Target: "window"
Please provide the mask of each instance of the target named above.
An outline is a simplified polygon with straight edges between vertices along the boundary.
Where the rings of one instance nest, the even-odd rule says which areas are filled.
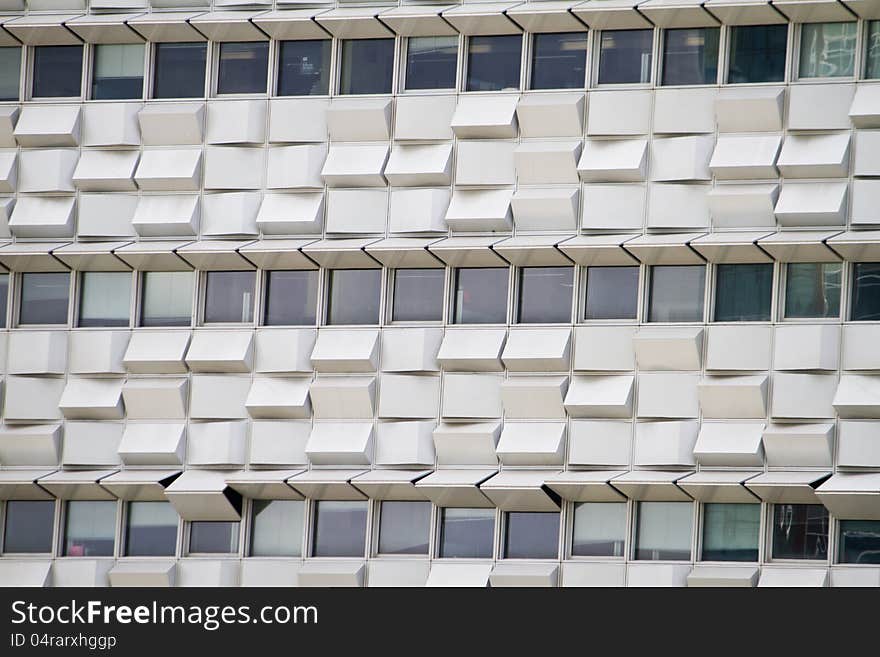
[[[250,552],[252,556],[275,556],[300,557],[302,553],[302,544],[305,502],[296,500],[254,500],[251,531],[251,548]]]
[[[668,265],[664,266],[652,266],[651,271],[648,322],[702,322],[703,316],[705,285],[705,267],[701,265]]]
[[[769,263],[760,264],[721,264],[716,266],[714,321],[720,322],[725,321],[733,322],[746,321],[769,321],[771,312],[773,265]]]
[[[880,564],[880,521],[874,520],[839,520],[839,529],[838,561],[842,563],[863,564]]]
[[[33,48],[33,81],[32,94],[33,98],[58,97],[79,97],[81,93],[83,47],[79,45],[37,46]]]
[[[542,559],[558,559],[558,549],[560,514],[555,512],[508,512],[506,516],[505,533],[505,558]]]
[[[734,26],[730,28],[730,39],[728,83],[758,83],[783,81],[785,77],[786,53],[788,24],[776,24],[774,25],[742,26]]]
[[[66,508],[63,551],[63,556],[81,557],[114,556],[117,501],[81,501],[68,501]]]
[[[189,326],[191,322],[193,295],[193,285],[194,273],[189,271],[179,272],[146,272],[142,274],[141,305],[141,318],[140,325],[145,326]]]
[[[635,319],[637,315],[639,278],[640,267],[615,267],[588,267],[586,274],[586,291],[584,313],[584,320],[629,319]]]
[[[203,97],[205,93],[206,43],[157,43],[153,46],[155,50],[153,93],[153,98],[182,98]]]
[[[801,559],[826,560],[828,555],[828,545],[829,517],[827,509],[822,504],[775,504],[774,508],[772,538],[772,556],[777,559]]]
[[[598,84],[624,84],[649,83],[651,79],[653,35],[653,29],[640,29],[638,30],[601,31],[598,79]]]
[[[365,39],[343,40],[341,51],[342,56],[339,93],[343,95],[362,94],[389,94],[392,90],[394,55],[394,38],[388,39]]]
[[[691,553],[693,515],[693,505],[689,502],[638,502],[638,508],[635,541],[635,560],[686,561],[690,559]]]
[[[529,267],[519,269],[519,282],[518,323],[570,323],[574,272],[573,267]]]
[[[96,44],[94,48],[94,59],[91,98],[99,100],[120,99],[140,99],[143,95],[144,61],[145,44]]]
[[[716,84],[717,78],[720,28],[693,28],[669,29],[664,31],[664,41],[662,85],[701,85]]]
[[[842,22],[840,23],[806,23],[801,25],[799,68],[799,78],[853,77],[855,69],[855,56],[857,37],[857,22]]]
[[[531,89],[549,89],[584,88],[586,83],[586,64],[587,36],[586,32],[575,32],[571,33],[555,33],[537,34],[533,35],[531,70]]]
[[[571,550],[571,556],[596,557],[623,557],[626,532],[627,503],[603,502],[584,502],[574,505],[573,532]]]
[[[239,521],[190,521],[189,553],[216,554],[230,554],[237,553],[238,548],[240,525]]]
[[[279,42],[279,54],[277,95],[282,96],[325,95],[329,94],[329,83],[332,39],[322,39],[320,40],[285,41]]]
[[[83,272],[80,277],[79,319],[78,325],[84,327],[115,327],[129,325],[132,274],[128,272]]]
[[[253,317],[256,275],[254,271],[212,271],[206,273],[206,281],[204,319],[204,323],[247,323],[253,321]]]
[[[217,87],[217,94],[229,94],[266,93],[267,86],[269,41],[258,41],[256,42],[228,42],[219,44],[219,53]]]
[[[880,263],[854,263],[853,268],[853,274],[851,306],[851,321],[873,321],[880,320]]]
[[[55,501],[7,500],[5,507],[5,519],[3,531],[3,553],[52,553],[53,547]]]
[[[176,552],[178,525],[178,514],[168,501],[133,501],[128,503],[125,539],[125,556],[174,556]]]
[[[68,321],[68,308],[70,277],[68,273],[43,273],[30,272],[21,274],[21,282],[19,320],[19,325],[42,325],[53,324],[66,325]]]
[[[394,289],[392,305],[392,321],[438,321],[442,320],[445,280],[445,270],[437,267],[427,269],[399,269],[394,272]]]
[[[329,271],[328,279],[329,283],[327,318],[327,324],[351,325],[356,324],[378,324],[380,312],[381,269],[355,270],[337,269]]]
[[[267,271],[266,278],[266,295],[264,321],[264,325],[312,325],[316,323],[318,285],[318,270],[304,270],[282,271]]]
[[[21,48],[17,47],[0,47],[0,101],[15,101],[19,100],[20,92]]]
[[[315,502],[315,514],[313,536],[313,557],[364,557],[366,536],[367,502],[357,501],[337,501],[321,500]]]
[[[452,89],[456,88],[458,49],[458,36],[435,36],[431,37],[410,37],[407,42],[405,90],[438,89]]]
[[[842,263],[788,263],[786,271],[785,302],[784,317],[789,318],[838,318],[840,313],[840,304]]]
[[[431,515],[431,503],[415,501],[382,501],[379,522],[379,542],[378,553],[383,554],[403,554],[424,555],[428,554]]]
[[[439,550],[439,558],[492,558],[493,551],[495,510],[491,508],[442,508],[441,513],[441,520]]]
[[[7,310],[9,286],[9,274],[0,274],[0,328],[6,328],[7,324]]]
[[[508,268],[460,268],[455,270],[455,290],[453,314],[453,324],[502,324],[506,322],[507,316]]]
[[[522,35],[496,35],[494,36],[472,36],[468,40],[467,82],[466,91],[486,91],[515,90],[520,88],[520,80]]]
[[[708,561],[745,561],[754,562],[758,560],[758,551],[760,516],[760,504],[740,503],[708,503],[703,506],[702,559]]]
[[[875,79],[880,78],[880,21],[871,21],[868,27],[866,53],[865,79]]]

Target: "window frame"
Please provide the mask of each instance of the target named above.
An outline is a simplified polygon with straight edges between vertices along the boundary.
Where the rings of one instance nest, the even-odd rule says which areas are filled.
[[[59,499],[60,504],[56,504],[55,554],[55,558],[79,560],[88,559],[119,559],[121,550],[120,531],[122,518],[121,505],[121,500],[112,500],[116,507],[114,513],[114,542],[112,555],[92,556],[74,556],[66,554],[65,545],[67,538],[69,503],[83,501],[87,502],[106,501],[111,500],[85,500]]]
[[[27,330],[42,329],[68,330],[73,322],[76,293],[76,278],[70,270],[61,272],[22,271],[10,272],[13,276],[10,280],[10,289],[13,289],[14,280],[14,290],[12,297],[13,303],[8,305],[13,306],[11,319],[15,319],[13,323],[7,325],[17,329],[21,328]],[[65,323],[49,324],[21,324],[22,295],[24,275],[31,273],[64,273],[68,275],[67,319]],[[74,303],[70,302],[73,298]]]
[[[565,560],[592,562],[599,561],[617,563],[624,563],[632,560],[629,555],[633,549],[634,533],[635,501],[627,498],[622,500],[605,502],[597,501],[586,501],[582,502],[568,501],[564,504],[563,512],[565,515],[562,529],[565,533],[562,557]],[[598,504],[624,504],[624,520],[623,549],[620,556],[606,555],[573,555],[574,536],[576,512],[576,506],[581,503]]]
[[[189,324],[183,324],[176,326],[147,326],[143,324],[144,296],[144,290],[146,279],[145,274],[152,273],[173,273],[166,270],[147,270],[136,270],[136,293],[133,323],[135,328],[150,330],[167,330],[191,328],[197,327],[198,306],[200,289],[199,282],[200,277],[198,271],[194,270],[182,269],[173,271],[192,273],[190,319]]]
[[[434,517],[435,523],[433,527],[434,539],[429,558],[433,560],[439,560],[443,563],[492,562],[502,559],[501,554],[501,520],[500,516],[503,512],[495,506],[487,507],[440,507],[433,505],[435,510]],[[467,509],[482,508],[491,508],[493,515],[492,554],[484,557],[456,557],[442,556],[441,551],[443,535],[444,511],[450,508],[463,508]]]
[[[321,269],[304,269],[296,270],[274,269],[259,269],[257,273],[260,280],[259,303],[259,310],[255,302],[255,315],[258,327],[278,327],[282,328],[291,327],[299,328],[304,327],[310,328],[322,325],[322,311],[324,291],[324,282],[325,278],[322,274]],[[303,271],[314,272],[316,279],[315,289],[316,293],[314,313],[315,321],[311,324],[267,324],[266,319],[266,314],[269,307],[269,295],[271,288],[269,274],[276,271]]]
[[[587,88],[596,89],[624,89],[628,88],[639,89],[650,89],[656,87],[659,74],[659,42],[663,40],[657,37],[661,30],[658,26],[647,27],[608,29],[590,30],[593,40],[591,50],[588,59],[592,61],[589,71],[590,84]],[[650,50],[652,58],[648,82],[600,83],[599,77],[602,43],[602,36],[603,32],[636,31],[652,31],[652,45]]]
[[[319,327],[339,327],[343,328],[366,327],[381,327],[386,325],[385,311],[387,307],[386,297],[389,296],[385,285],[387,277],[383,270],[388,269],[384,266],[371,268],[355,267],[322,267],[319,285],[319,307],[317,317]],[[376,324],[343,324],[330,322],[330,313],[332,286],[332,273],[337,270],[356,271],[380,271],[379,278],[378,318]]]
[[[773,546],[774,536],[773,528],[777,506],[783,506],[789,504],[777,502],[762,504],[765,509],[766,521],[762,527],[766,528],[763,532],[763,553],[759,550],[759,560],[765,564],[782,564],[814,566],[823,565],[829,566],[834,562],[837,549],[837,535],[838,531],[836,519],[826,507],[828,527],[826,555],[825,559],[805,559],[778,557],[774,554]],[[791,504],[795,506],[824,506],[818,500],[814,503]]]
[[[758,521],[757,561],[737,561],[729,560],[723,561],[703,559],[705,523],[704,519],[705,505],[710,504],[725,504],[725,502],[697,502],[697,516],[694,527],[695,535],[695,551],[692,555],[692,562],[700,564],[735,566],[739,565],[762,564],[766,562],[766,543],[765,538],[768,533],[769,526],[772,522],[772,518],[767,518],[766,509],[768,505],[756,498],[753,502],[740,502],[746,504],[756,504],[759,508]]]
[[[497,546],[495,550],[497,554],[496,560],[512,563],[520,563],[536,561],[550,563],[560,561],[564,554],[564,542],[563,533],[565,526],[562,516],[562,507],[557,511],[502,511],[499,519],[496,515],[496,525],[500,525],[496,540]],[[508,534],[510,513],[544,514],[557,516],[558,527],[556,537],[556,551],[554,555],[549,557],[538,557],[532,556],[516,557],[508,556],[509,538]]]
[[[701,550],[702,546],[697,543],[698,529],[701,514],[698,508],[699,504],[694,500],[689,501],[649,500],[631,500],[632,504],[630,518],[629,549],[626,553],[628,563],[653,563],[676,564],[695,564],[695,555],[702,554],[696,550]],[[639,559],[636,554],[639,548],[638,541],[639,522],[641,511],[641,505],[647,502],[648,504],[656,502],[662,503],[689,504],[691,508],[691,534],[689,544],[689,556],[685,559]]]
[[[547,327],[570,326],[576,321],[574,315],[576,308],[575,300],[578,295],[576,264],[545,265],[515,266],[513,286],[514,287],[512,301],[514,307],[509,317],[509,324],[527,327]],[[523,288],[522,283],[524,271],[528,269],[564,269],[571,269],[571,277],[572,295],[569,301],[569,316],[567,321],[559,322],[546,321],[536,322],[523,322],[521,318],[522,304],[522,294]]]
[[[21,77],[25,78],[25,88],[24,93],[20,93],[20,98],[25,102],[29,101],[53,103],[68,103],[86,100],[89,95],[90,73],[92,56],[91,51],[92,44],[83,42],[79,44],[82,48],[82,57],[80,65],[80,93],[76,96],[34,96],[34,67],[36,62],[35,49],[42,47],[54,47],[50,46],[28,45],[22,44],[22,63],[21,67],[26,73]],[[61,44],[65,45],[78,45],[76,44]]]
[[[304,550],[301,560],[362,560],[367,558],[372,553],[374,545],[378,546],[377,542],[373,540],[374,530],[378,524],[375,520],[373,499],[327,499],[307,498],[307,504],[304,513]],[[336,556],[316,555],[316,533],[318,526],[318,503],[323,501],[350,502],[357,502],[365,504],[365,517],[364,550],[361,556]],[[388,555],[396,558],[402,555]],[[419,558],[425,558],[422,554]]]
[[[466,35],[462,34],[462,40],[460,44],[460,71],[458,93],[473,94],[521,94],[528,79],[529,72],[527,71],[530,54],[530,40],[527,31],[523,31],[519,33],[521,39],[520,48],[520,59],[519,82],[518,87],[514,89],[488,90],[467,90],[470,67],[470,46],[472,37],[513,36],[517,35],[490,35],[484,34]]]
[[[427,500],[386,500],[370,499],[369,516],[371,523],[368,529],[368,550],[369,558],[395,560],[403,559],[416,560],[430,560],[433,556],[435,542],[439,540],[439,507]],[[430,505],[427,544],[427,549],[424,554],[386,553],[379,551],[380,540],[382,505],[386,501],[396,501],[425,502]]]
[[[454,87],[441,89],[407,89],[407,65],[409,46],[409,41],[413,36],[400,36],[395,60],[396,76],[396,95],[456,95],[463,84],[464,69],[465,65],[463,54],[466,41],[465,35],[457,32],[457,51]],[[436,36],[454,36],[452,35],[432,35]],[[414,36],[417,38],[422,35]]]
[[[240,537],[243,541],[241,551],[243,558],[252,559],[275,560],[304,560],[310,552],[309,536],[310,528],[310,505],[308,499],[247,498],[242,508],[241,531]],[[301,532],[299,548],[300,552],[299,556],[281,555],[277,556],[267,555],[253,555],[253,545],[255,518],[255,502],[268,502],[280,501],[293,501],[302,503],[303,507]]]
[[[630,324],[637,325],[643,322],[642,317],[647,315],[647,271],[650,266],[635,262],[630,265],[575,265],[579,270],[576,280],[576,293],[577,305],[574,323],[581,325],[607,325]],[[586,317],[587,303],[587,295],[589,288],[589,270],[593,268],[610,268],[613,267],[632,267],[638,269],[636,296],[636,311],[634,316],[630,318],[591,319]]]
[[[228,99],[268,98],[273,84],[272,76],[273,70],[277,73],[276,50],[276,41],[273,37],[264,40],[246,41],[210,41],[211,49],[207,54],[208,58],[206,76],[210,85],[210,98]],[[267,58],[266,87],[263,92],[247,92],[219,93],[220,58],[223,44],[228,43],[236,44],[243,43],[262,43],[267,41]]]
[[[89,55],[86,59],[85,70],[85,77],[86,91],[82,94],[84,102],[107,103],[115,103],[141,101],[147,99],[152,76],[152,42],[146,41],[142,43],[95,43],[89,44]],[[126,99],[93,99],[93,84],[95,77],[95,68],[97,61],[97,49],[103,45],[143,45],[144,68],[140,96]]]

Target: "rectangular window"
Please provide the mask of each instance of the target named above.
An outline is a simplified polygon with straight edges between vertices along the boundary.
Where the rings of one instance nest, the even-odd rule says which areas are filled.
[[[316,323],[318,285],[318,270],[279,270],[266,272],[266,287],[264,325],[312,325]]]
[[[410,37],[407,42],[405,89],[410,90],[439,89],[455,89],[456,85],[458,52],[458,36],[431,36],[427,37]]]
[[[518,304],[517,319],[519,323],[570,323],[574,272],[574,267],[528,267],[519,269]]]
[[[586,83],[587,32],[573,32],[571,33],[547,33],[534,35],[532,45],[531,78],[530,89],[553,89],[584,88]]]
[[[0,274],[0,328],[7,328],[7,312],[9,288],[9,274]]]
[[[505,558],[540,559],[558,559],[558,554],[560,514],[555,512],[507,512],[506,516],[505,531]]]
[[[174,556],[176,552],[178,528],[178,514],[168,501],[133,501],[128,503],[125,536],[125,556]]]
[[[689,502],[638,502],[637,525],[635,539],[635,559],[657,561],[686,561],[691,559],[691,551],[693,516],[693,505]]]
[[[740,503],[707,503],[703,507],[702,559],[708,561],[739,561],[756,562],[758,558],[758,551],[760,516],[760,504]]]
[[[626,532],[627,506],[625,502],[584,502],[574,505],[573,533],[571,548],[571,556],[596,557],[623,557]]]
[[[439,558],[492,558],[493,552],[495,514],[494,508],[442,508],[441,513],[441,520],[439,550]]]
[[[427,268],[423,269],[399,269],[394,271],[394,286],[392,304],[392,321],[441,321],[442,317],[445,285],[445,270],[441,268]]]
[[[328,294],[327,323],[339,325],[378,324],[380,313],[381,269],[352,270],[336,269],[329,271],[328,277],[329,289]]]
[[[473,36],[468,38],[468,51],[466,91],[485,91],[518,90],[520,86],[522,35],[495,35],[493,36]]]
[[[153,46],[155,50],[153,81],[153,98],[195,98],[204,97],[207,50],[207,43],[193,42],[195,43],[157,43]]]
[[[838,563],[865,564],[880,564],[880,521],[874,520],[839,520]]]
[[[772,539],[772,557],[778,559],[825,560],[828,555],[829,525],[829,515],[827,510],[822,504],[774,504]]]
[[[39,500],[7,500],[5,507],[5,519],[3,533],[3,553],[52,553],[53,546],[55,502]]]
[[[428,555],[431,514],[431,503],[415,501],[383,501],[381,505],[379,531],[379,541],[378,554],[401,554]]]
[[[453,309],[453,324],[504,324],[507,319],[507,303],[509,271],[507,267],[501,268],[460,268],[455,270],[455,287]]]
[[[703,322],[705,287],[705,265],[666,265],[651,267],[648,322]]]
[[[639,29],[637,30],[601,31],[598,79],[598,84],[645,84],[651,81],[653,29]]]
[[[367,518],[367,502],[357,501],[344,501],[320,500],[315,502],[312,557],[364,557],[365,549]]]
[[[79,317],[78,325],[82,327],[116,327],[129,325],[132,276],[130,272],[82,272],[80,277]]]
[[[873,321],[880,320],[880,263],[854,263],[853,268],[853,276],[851,298],[851,321]]]
[[[68,502],[66,506],[63,551],[63,556],[80,557],[114,556],[117,501],[83,501],[77,500]]]
[[[48,273],[27,272],[21,274],[20,281],[21,288],[20,293],[19,325],[66,325],[68,321],[68,311],[70,276],[67,272],[59,273],[54,272]]]
[[[880,21],[871,21],[868,26],[866,52],[865,78],[870,79],[876,79],[880,78]]]
[[[631,319],[637,319],[639,276],[640,270],[639,266],[629,267],[608,266],[610,267],[588,267],[586,273],[586,287],[584,313],[584,320]]]
[[[145,44],[96,44],[94,48],[94,57],[91,98],[98,100],[123,99],[140,99],[143,95],[144,61]]]
[[[801,25],[799,68],[799,78],[853,77],[855,69],[855,57],[857,37],[857,22],[840,22],[838,23],[806,23]]]
[[[300,557],[302,553],[302,545],[305,502],[296,500],[253,500],[253,510],[251,532],[251,556],[273,556]]]
[[[368,94],[387,94],[392,92],[394,57],[394,38],[386,39],[361,39],[343,40],[341,50],[340,95]]]
[[[329,89],[331,50],[332,39],[322,39],[318,40],[286,41],[279,42],[279,57],[277,91],[278,96],[328,95]]]
[[[734,26],[730,28],[730,36],[728,84],[750,83],[779,82],[785,80],[785,72],[788,23],[781,24],[748,26]]]
[[[717,79],[720,29],[716,27],[709,28],[692,28],[670,29],[664,31],[662,85],[716,85]]]
[[[32,98],[75,97],[81,96],[81,88],[83,49],[82,45],[56,45],[54,46],[37,46],[33,48],[33,79]]]
[[[178,272],[144,272],[142,276],[140,326],[190,326],[192,313],[194,272],[188,271]]]
[[[239,521],[192,521],[190,525],[189,552],[196,554],[233,554],[238,552],[240,525]]]
[[[255,271],[211,271],[206,273],[204,323],[248,323],[253,321],[254,302],[256,275]]]
[[[716,267],[714,322],[766,321],[770,319],[771,311],[773,264],[764,263],[760,264],[720,264]]]
[[[0,47],[0,101],[18,101],[20,96],[21,55],[22,49],[19,47]]]
[[[786,271],[785,302],[784,318],[838,318],[840,313],[842,263],[788,263]]]
[[[227,94],[259,94],[266,93],[267,86],[269,41],[258,41],[256,42],[228,42],[219,44],[219,51],[217,89],[218,95]]]

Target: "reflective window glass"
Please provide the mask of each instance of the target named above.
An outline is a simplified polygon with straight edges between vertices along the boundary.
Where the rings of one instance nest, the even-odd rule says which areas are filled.
[[[689,502],[639,502],[638,506],[635,542],[635,560],[658,560],[662,561],[685,560],[691,559],[691,550],[693,519],[693,504]]]
[[[715,298],[714,321],[718,322],[759,321],[766,321],[770,319],[772,294],[773,265],[769,263],[760,264],[716,264]]]
[[[760,516],[760,504],[740,503],[709,503],[703,505],[703,522],[702,559],[709,561],[748,561],[753,562],[758,560],[758,551]]]
[[[518,302],[517,312],[519,323],[569,323],[571,319],[571,308],[573,293],[574,267],[527,267],[519,269]]]
[[[191,322],[193,297],[193,289],[194,273],[189,271],[179,272],[144,272],[142,276],[141,321],[141,326],[189,326]]]
[[[266,93],[267,86],[269,41],[258,41],[254,42],[228,42],[219,44],[219,53],[217,85],[217,94],[223,94]]]
[[[690,28],[668,29],[664,31],[664,39],[662,85],[703,85],[716,84],[717,78],[720,28]]]
[[[380,511],[379,542],[378,553],[383,554],[413,554],[424,555],[428,554],[431,513],[431,503],[415,501],[382,501]]]
[[[449,507],[441,509],[441,519],[439,553],[440,558],[491,558],[493,554],[495,508],[455,508]]]
[[[394,272],[394,284],[392,316],[393,321],[438,321],[442,320],[445,280],[445,270],[441,268],[427,268],[425,269],[399,269]]]
[[[838,23],[806,23],[801,25],[799,77],[805,78],[850,77],[854,76],[857,35],[857,22],[840,22]]]
[[[648,322],[703,322],[703,316],[705,289],[705,265],[664,265],[651,267]]]
[[[613,266],[609,267],[587,267],[584,320],[629,319],[635,319],[637,314],[640,267],[624,267]]]
[[[466,91],[495,91],[520,89],[522,35],[471,36],[468,40],[468,54]]]
[[[537,33],[532,38],[531,89],[548,89],[583,88],[586,83],[587,32],[574,32],[572,33]]]
[[[318,270],[277,270],[266,272],[266,283],[264,325],[312,325],[316,323],[318,285]]]
[[[33,98],[72,97],[79,97],[81,93],[81,88],[83,49],[82,45],[46,45],[34,47],[32,51],[33,57],[33,79],[32,94]]]
[[[842,263],[787,263],[785,298],[785,318],[834,318],[839,316],[840,310]]]
[[[626,503],[604,502],[583,502],[575,505],[571,551],[572,556],[584,556],[623,557],[626,533],[627,507]]]
[[[455,290],[453,302],[453,324],[478,324],[505,323],[507,316],[508,268],[460,268],[455,270]]]
[[[91,99],[140,99],[143,95],[144,61],[145,44],[95,44],[94,49],[94,57]]]
[[[253,321],[256,271],[211,271],[206,273],[204,323],[248,323]]]
[[[367,503],[359,501],[320,500],[315,502],[313,537],[313,557],[364,557],[366,536],[367,516]]]
[[[405,89],[410,90],[435,89],[454,89],[456,85],[457,62],[458,56],[458,36],[431,36],[429,37],[410,37],[407,42]]]
[[[820,504],[774,504],[772,535],[772,556],[777,559],[826,560],[828,553],[829,527],[829,515],[826,507]]]
[[[329,271],[329,283],[327,317],[327,323],[333,325],[378,324],[380,315],[381,269],[354,270],[335,269]]]
[[[342,41],[340,83],[339,93],[343,95],[366,94],[391,94],[394,59],[394,38],[391,39],[352,39]]]
[[[251,533],[251,556],[275,556],[298,557],[302,555],[302,544],[305,502],[298,500],[255,500],[253,502]]]
[[[639,29],[637,30],[623,30],[601,31],[600,36],[600,46],[598,84],[624,84],[647,83],[651,80],[653,29]]]
[[[53,547],[55,505],[54,500],[8,500],[5,505],[5,517],[3,533],[3,553],[52,553]]]
[[[80,557],[114,556],[117,501],[90,501],[72,500],[66,504],[63,556]]]
[[[299,40],[279,42],[279,52],[277,96],[327,95],[329,92],[329,83],[332,39],[322,39],[320,40]]]
[[[174,556],[176,552],[178,524],[178,514],[168,501],[133,501],[128,503],[126,526],[125,552],[126,556]]]
[[[776,82],[785,80],[785,72],[788,23],[765,25],[733,26],[730,29],[730,34],[728,82],[732,84]]]
[[[129,325],[132,276],[130,272],[82,272],[80,276],[79,327],[116,327]]]
[[[187,42],[183,43],[153,43],[154,53],[153,98],[178,98],[205,97],[205,80],[207,44],[202,42]]]
[[[19,325],[65,325],[68,321],[68,309],[70,276],[67,272],[61,273],[25,272],[19,278],[21,287],[20,294]]]

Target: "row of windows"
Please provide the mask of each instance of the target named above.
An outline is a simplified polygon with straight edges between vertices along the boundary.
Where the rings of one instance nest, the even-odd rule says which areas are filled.
[[[340,40],[336,84],[331,76],[332,40],[225,42],[213,44],[214,78],[210,94],[264,94],[271,87],[277,96],[327,95],[333,87],[338,94],[388,94],[393,90],[396,54],[394,38]],[[98,44],[89,46],[92,52],[86,95],[82,91],[84,46],[32,46],[26,97],[33,98],[87,97],[97,99],[180,98],[205,96],[209,54],[208,43],[187,42],[143,44]],[[662,30],[659,81],[663,85],[699,85],[780,82],[786,79],[789,24],[730,27],[727,36],[726,60],[722,61],[721,28],[683,28]],[[583,88],[587,85],[588,37],[586,32],[532,34],[527,41],[522,35],[473,36],[467,39],[464,91],[517,90],[521,85],[522,52],[524,43],[530,44],[527,89]],[[856,77],[859,28],[858,22],[800,24],[797,75],[800,79]],[[648,84],[654,77],[655,29],[600,31],[595,48],[598,62],[593,75],[597,84]],[[410,37],[403,42],[402,90],[453,90],[458,88],[459,36]],[[19,100],[22,63],[22,48],[0,48],[0,100]],[[862,72],[867,79],[880,78],[880,20],[867,24]],[[277,76],[270,78],[270,53],[277,59]],[[146,90],[144,83],[148,67],[152,69],[152,84]]]
[[[695,506],[690,502],[636,502],[632,532],[627,527],[628,506],[626,502],[584,502],[573,504],[571,529],[566,546],[567,557],[601,557],[656,561],[691,561]],[[493,558],[496,512],[494,508],[438,508],[435,549],[431,551],[432,503],[418,501],[384,501],[377,504],[378,521],[372,554],[435,556],[439,558]],[[699,560],[723,562],[758,562],[761,533],[761,503],[706,503],[701,505]],[[770,510],[769,553],[771,560],[828,560],[830,520],[826,507],[816,504],[773,504]],[[364,557],[367,548],[368,502],[323,500],[312,502],[308,554],[314,557]],[[307,502],[287,500],[253,500],[251,507],[246,556],[302,557]],[[64,505],[59,555],[70,557],[115,556],[117,501],[69,501]],[[124,503],[121,556],[176,556],[180,520],[169,501],[132,501]],[[557,512],[503,512],[501,558],[524,559],[558,559],[561,515]],[[54,553],[55,501],[6,501],[2,552],[6,554]],[[838,520],[837,563],[880,564],[880,521]],[[242,522],[193,521],[186,524],[185,554],[238,554]]]
[[[68,325],[72,279],[78,282],[73,324],[82,327],[130,327],[133,315],[137,326],[192,326],[194,305],[198,324],[254,324],[272,326],[379,325],[383,314],[383,269],[333,269],[309,270],[231,271],[184,272],[81,272],[74,278],[67,272],[29,272],[17,274],[17,302],[13,308],[13,326]],[[514,324],[571,324],[576,267],[521,267],[513,270],[514,299],[510,300],[511,272],[509,267],[451,269],[449,277],[452,292],[447,300],[447,271],[442,268],[389,270],[385,316],[388,322],[441,322],[445,315],[451,324],[506,324],[512,300]],[[705,321],[707,265],[658,265],[645,268],[638,266],[597,266],[583,268],[577,321],[616,320],[687,323]],[[774,314],[774,263],[753,264],[719,264],[712,266],[711,320],[718,322],[770,321]],[[838,263],[787,263],[780,269],[782,299],[777,315],[784,319],[840,319],[844,264]],[[851,321],[880,321],[880,263],[853,263],[851,270],[851,288],[848,315]],[[3,273],[0,277],[0,320],[5,322],[10,276]]]

